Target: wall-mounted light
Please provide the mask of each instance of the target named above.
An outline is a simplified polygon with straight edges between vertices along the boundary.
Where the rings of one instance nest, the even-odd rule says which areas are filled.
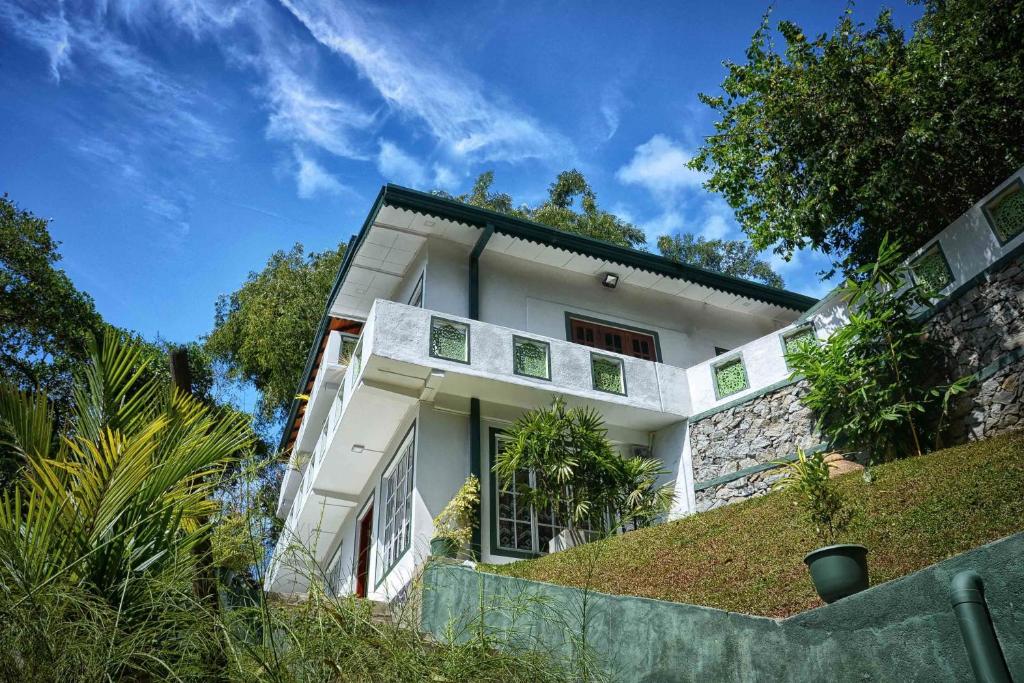
[[[353,453],[361,453],[365,450],[365,446],[362,444],[354,444],[351,449]]]
[[[604,274],[602,281],[603,286],[613,289],[617,286],[619,278],[618,274],[611,273],[610,272]]]

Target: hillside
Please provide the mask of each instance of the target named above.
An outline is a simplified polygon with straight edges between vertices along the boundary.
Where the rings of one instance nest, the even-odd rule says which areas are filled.
[[[702,605],[743,613],[779,617],[786,616],[821,605],[801,558],[820,544],[807,527],[791,493],[777,493],[537,559],[506,565],[480,565],[481,570],[601,591]],[[951,448],[873,468],[874,482],[867,484],[858,472],[837,478],[837,483],[857,512],[844,541],[866,544],[872,585],[888,581],[983,544],[1024,529],[1024,433],[1020,433]]]

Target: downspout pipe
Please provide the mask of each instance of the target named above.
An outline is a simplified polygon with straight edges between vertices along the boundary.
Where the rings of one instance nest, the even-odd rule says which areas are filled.
[[[468,317],[472,320],[479,320],[479,259],[494,231],[493,223],[487,223],[483,232],[479,237],[470,254],[469,263],[469,277],[468,290],[469,294],[468,305]]]
[[[494,232],[494,225],[488,222],[470,254],[469,265],[468,300],[468,319],[479,320],[480,311],[479,298],[479,259]],[[469,461],[469,471],[481,482],[481,414],[479,398],[474,397],[470,399]],[[482,505],[477,521],[472,530],[471,547],[472,556],[478,561],[482,560],[481,547]]]
[[[1009,671],[998,641],[985,600],[982,577],[974,570],[966,570],[954,575],[950,585],[950,599],[976,680],[980,683],[1012,683]]]

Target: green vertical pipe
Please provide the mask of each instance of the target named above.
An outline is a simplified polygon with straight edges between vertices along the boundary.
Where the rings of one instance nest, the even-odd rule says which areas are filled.
[[[481,418],[480,399],[475,397],[470,399],[470,446],[469,450],[470,458],[470,473],[480,481],[482,490],[481,467]],[[481,533],[483,505],[481,503],[477,520],[472,530],[471,549],[473,557],[480,561],[481,558]]]
[[[488,223],[478,239],[470,255],[469,264],[468,303],[468,317],[472,320],[479,320],[479,258],[494,232],[494,224]]]
[[[972,569],[957,573],[953,578],[950,587],[950,599],[976,680],[980,683],[1011,683],[1011,678],[992,623],[984,596],[982,577]]]

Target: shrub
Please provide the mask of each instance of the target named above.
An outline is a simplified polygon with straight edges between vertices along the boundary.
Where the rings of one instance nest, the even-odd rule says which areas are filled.
[[[808,521],[813,527],[816,533],[825,545],[832,545],[848,526],[852,514],[838,489],[831,479],[829,466],[821,452],[809,455],[802,449],[798,449],[796,461],[786,463],[778,462],[784,467],[783,478],[776,482],[775,488],[793,491],[797,496],[797,503],[802,509]]]

